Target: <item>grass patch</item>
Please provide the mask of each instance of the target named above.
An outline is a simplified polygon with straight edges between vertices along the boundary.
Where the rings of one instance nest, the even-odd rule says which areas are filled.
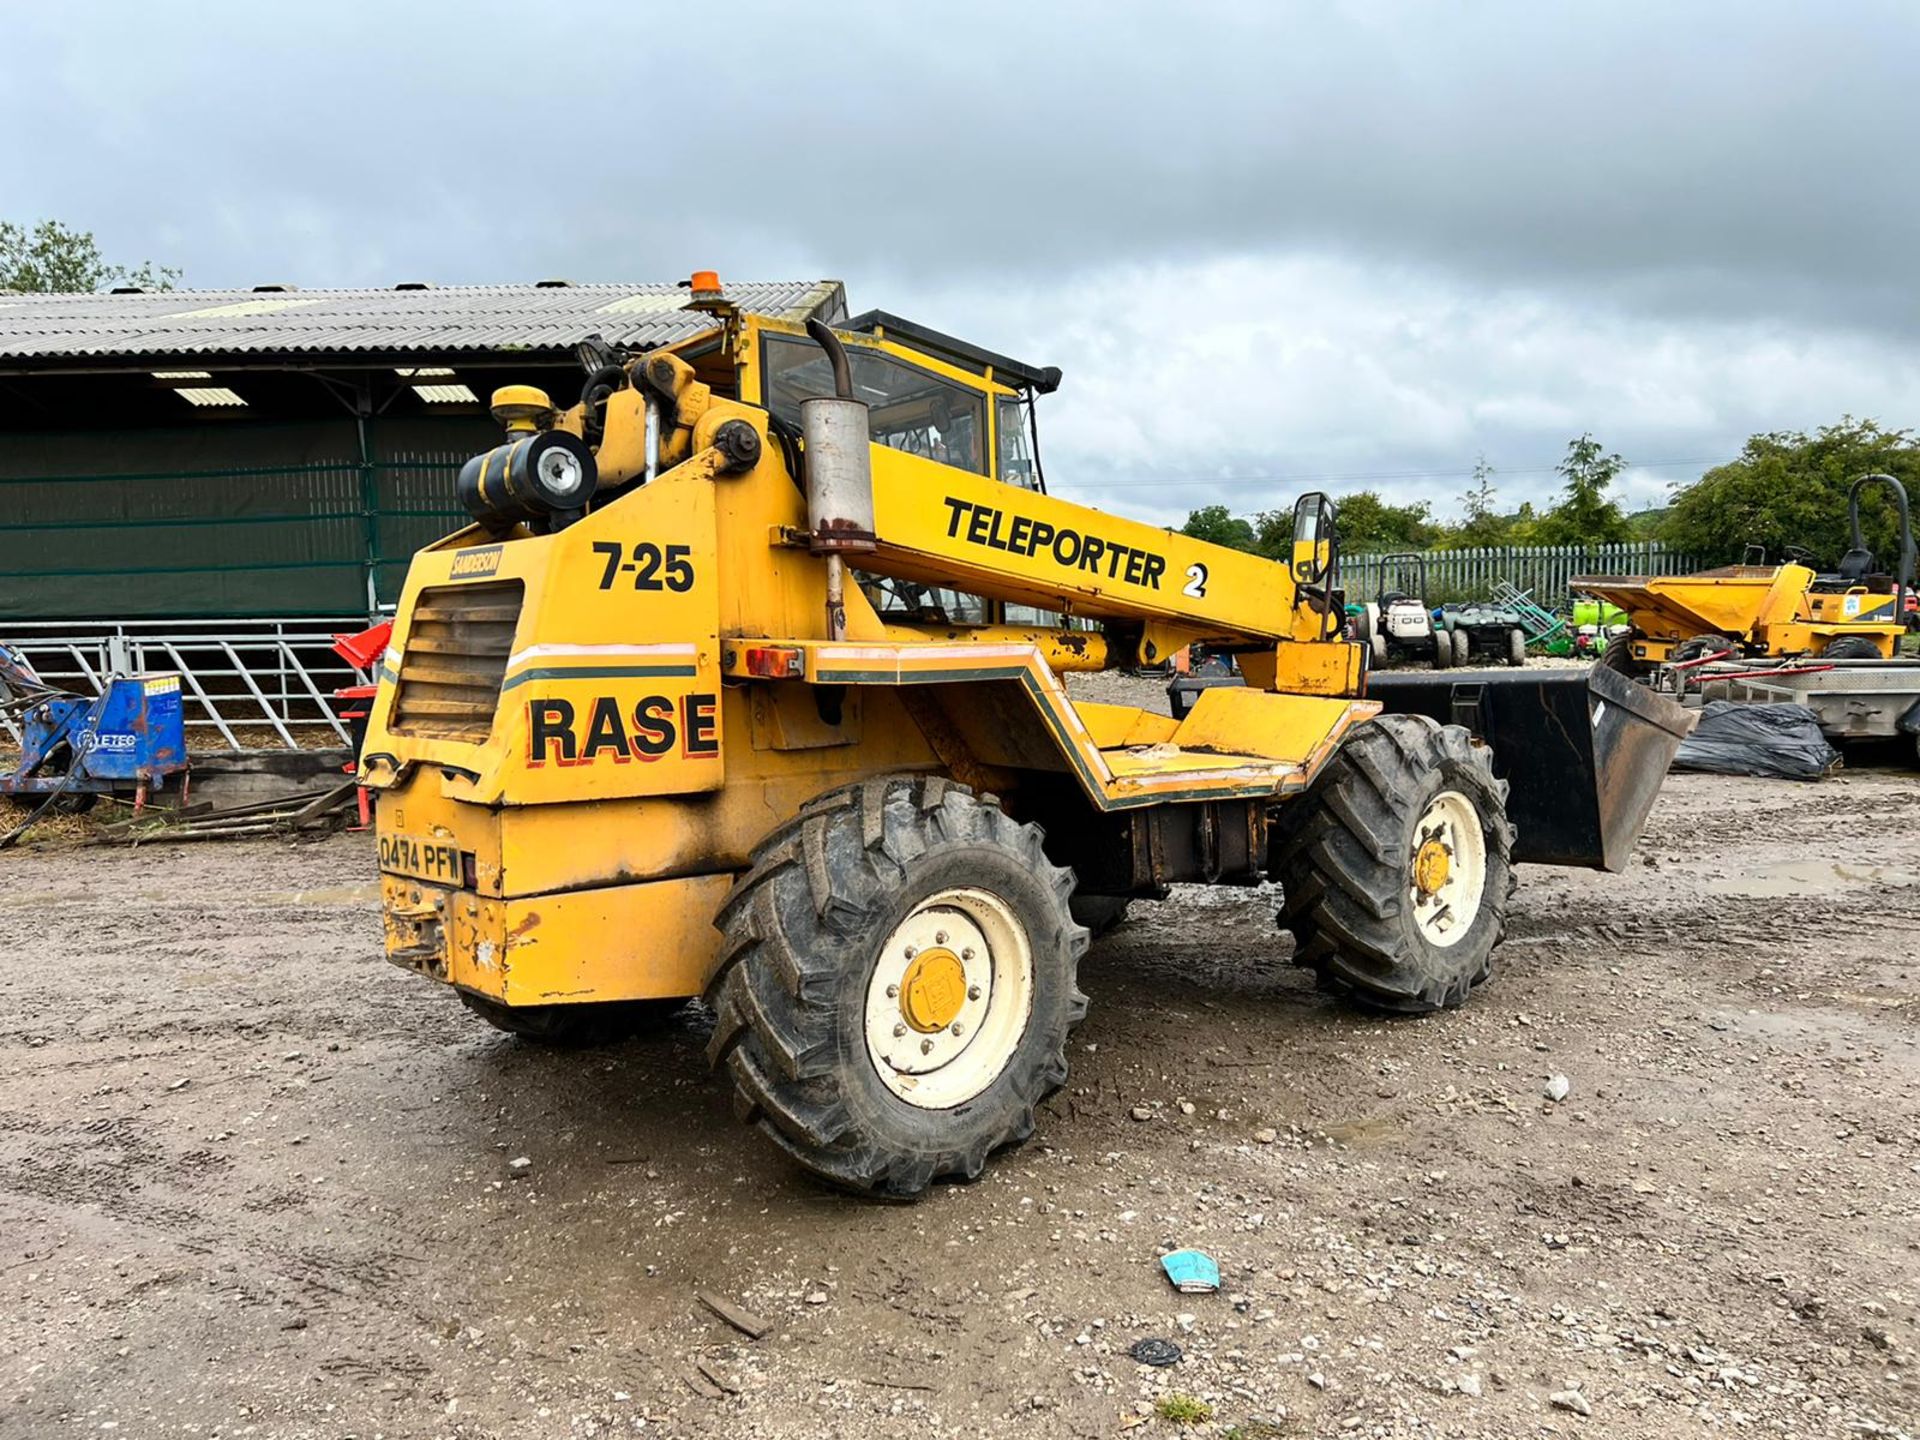
[[[1185,1424],[1201,1423],[1212,1419],[1214,1412],[1211,1404],[1181,1393],[1171,1393],[1162,1397],[1156,1404],[1156,1412],[1160,1418],[1176,1423]]]

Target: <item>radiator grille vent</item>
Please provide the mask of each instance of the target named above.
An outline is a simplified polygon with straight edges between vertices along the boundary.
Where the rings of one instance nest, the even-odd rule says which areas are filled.
[[[390,727],[396,732],[416,737],[485,743],[491,731],[524,595],[521,580],[429,587],[418,596],[400,664]]]

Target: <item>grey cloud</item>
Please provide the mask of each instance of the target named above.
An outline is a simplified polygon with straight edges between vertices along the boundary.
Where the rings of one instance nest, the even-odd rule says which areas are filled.
[[[1216,496],[1201,486],[1118,488],[1154,474],[1396,474],[1464,469],[1475,453],[1533,472],[1581,428],[1646,461],[1728,453],[1750,429],[1825,421],[1847,408],[1899,422],[1915,405],[1920,292],[1910,281],[1920,209],[1910,142],[1920,131],[1920,10],[1894,2],[1347,4],[617,4],[538,9],[500,4],[145,5],[119,0],[72,15],[45,7],[11,17],[0,95],[0,215],[54,215],[95,230],[114,257],[180,263],[196,284],[664,278],[706,265],[743,278],[839,275],[858,306],[881,305],[1069,371],[1051,421],[1054,457],[1169,515]],[[1169,385],[1195,414],[1226,396],[1261,423],[1179,432],[1143,397],[1141,367],[1170,349]],[[1452,478],[1379,482],[1382,490],[1458,492]],[[1507,498],[1544,495],[1552,477],[1513,475]]]
[[[81,215],[128,247],[170,233],[208,282],[251,280],[269,251],[347,282],[419,273],[466,281],[557,269],[598,277],[680,270],[693,252],[763,272],[770,257],[816,268],[871,267],[922,280],[961,272],[1055,274],[1129,258],[1319,248],[1441,265],[1488,280],[1586,283],[1613,299],[1714,309],[1827,305],[1865,323],[1915,322],[1909,272],[1920,192],[1911,182],[1910,138],[1920,130],[1920,13],[1901,5],[1509,5],[851,5],[618,6],[578,13],[469,5],[197,6],[190,26],[171,7],[114,6],[91,28],[49,11],[11,41],[5,124],[49,142],[6,156],[8,207]],[[206,217],[239,202],[251,223],[206,234]]]

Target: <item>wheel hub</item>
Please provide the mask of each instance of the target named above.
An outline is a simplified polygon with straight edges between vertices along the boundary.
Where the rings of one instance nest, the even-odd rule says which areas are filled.
[[[865,1023],[867,1051],[882,1082],[898,1099],[925,1109],[949,1108],[979,1095],[1006,1068],[1025,1029],[1033,1005],[1034,971],[1031,943],[1007,904],[985,891],[955,888],[927,898],[902,920],[879,949],[868,984]]]
[[[1486,845],[1478,812],[1465,795],[1453,789],[1435,795],[1415,826],[1409,856],[1407,892],[1417,930],[1428,942],[1444,949],[1458,942],[1470,931],[1481,908],[1486,882]]]
[[[900,1013],[908,1025],[921,1034],[930,1034],[947,1029],[960,1013],[967,999],[967,978],[963,962],[953,951],[944,947],[934,947],[917,953],[906,971],[900,986],[899,1003]]]
[[[1423,895],[1431,896],[1438,893],[1445,885],[1449,875],[1450,863],[1450,852],[1447,846],[1438,838],[1429,838],[1420,845],[1414,867],[1416,885]]]

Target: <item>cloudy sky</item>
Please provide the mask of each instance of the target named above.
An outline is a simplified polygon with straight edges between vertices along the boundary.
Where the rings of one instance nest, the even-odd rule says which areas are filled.
[[[1369,488],[1452,512],[1477,454],[1494,465],[1503,505],[1547,498],[1565,441],[1586,429],[1631,460],[1624,500],[1652,505],[1758,430],[1812,427],[1848,413],[1920,425],[1920,6],[1909,3],[1247,3],[800,3],[515,5],[403,3],[107,3],[73,13],[42,5],[10,13],[0,80],[0,217],[54,217],[94,231],[113,258],[178,264],[192,286],[670,279],[704,267],[738,278],[841,277],[855,309],[883,307],[1067,373],[1040,417],[1055,490],[1164,521],[1216,500],[1246,511],[1285,505],[1302,488]]]

